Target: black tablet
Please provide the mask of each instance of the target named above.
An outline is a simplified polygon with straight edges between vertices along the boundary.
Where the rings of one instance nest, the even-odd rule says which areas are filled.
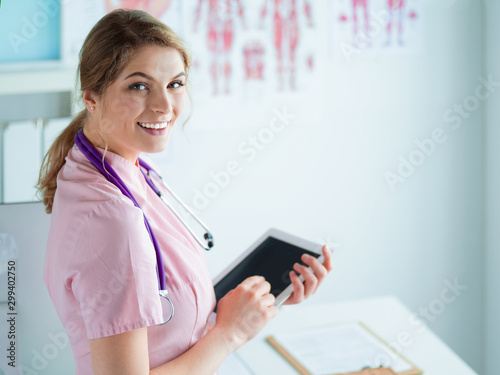
[[[271,228],[256,241],[237,259],[214,279],[214,285],[217,302],[228,292],[239,284],[248,277],[257,275],[262,276],[271,284],[271,292],[276,298],[275,306],[279,306],[290,296],[293,291],[293,286],[290,279],[289,274],[295,263],[305,264],[301,261],[301,256],[305,253],[315,257],[322,261],[322,245],[303,239],[277,229]]]

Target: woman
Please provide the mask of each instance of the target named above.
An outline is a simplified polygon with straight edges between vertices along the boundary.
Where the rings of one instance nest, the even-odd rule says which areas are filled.
[[[47,212],[52,214],[47,250],[44,279],[59,316],[69,336],[76,362],[77,374],[198,374],[213,374],[228,355],[256,335],[277,312],[269,284],[261,277],[250,277],[219,301],[216,325],[209,330],[207,320],[215,305],[214,292],[203,251],[187,230],[147,185],[138,165],[138,157],[143,152],[160,152],[166,148],[170,133],[185,108],[190,59],[179,38],[164,24],[145,12],[117,10],[107,15],[96,24],[87,37],[81,51],[79,69],[83,100],[86,108],[73,120],[53,144],[44,161],[40,181]],[[297,303],[311,295],[332,267],[330,253],[324,246],[324,265],[314,259],[303,259],[313,270],[297,265],[291,275],[294,291],[287,304]],[[74,137],[79,131],[97,150],[128,187],[141,209],[104,177],[74,143]],[[168,324],[156,325],[164,321],[158,290],[155,251],[145,225],[146,216],[157,239],[165,267],[165,279],[170,299],[175,307],[175,314]],[[299,279],[297,273],[304,275],[304,284]]]

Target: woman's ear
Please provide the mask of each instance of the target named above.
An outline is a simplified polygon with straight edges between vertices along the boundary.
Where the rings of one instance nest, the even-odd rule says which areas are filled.
[[[96,94],[91,91],[87,90],[86,89],[83,93],[83,100],[88,111],[94,114],[97,107],[97,102],[98,102]]]

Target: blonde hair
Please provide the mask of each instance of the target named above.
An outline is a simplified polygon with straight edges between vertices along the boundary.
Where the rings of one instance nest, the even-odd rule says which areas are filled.
[[[134,10],[126,10],[118,9],[104,16],[92,29],[85,40],[80,52],[80,60],[78,68],[81,92],[89,91],[101,97],[109,86],[113,83],[126,67],[128,60],[136,50],[144,46],[153,45],[175,48],[180,54],[183,61],[187,80],[188,73],[191,63],[191,58],[183,44],[182,40],[166,25],[146,12]],[[69,150],[73,147],[75,134],[83,128],[87,115],[86,109],[78,114],[56,139],[49,149],[43,160],[40,170],[37,188],[42,197],[46,212],[50,215],[57,186],[57,176],[64,163]]]

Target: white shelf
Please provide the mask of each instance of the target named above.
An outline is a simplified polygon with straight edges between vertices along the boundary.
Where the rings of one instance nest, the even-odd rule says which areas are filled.
[[[0,73],[0,96],[5,95],[15,95],[41,93],[54,92],[73,92],[76,88],[76,68],[64,68],[59,69],[32,71],[24,71],[5,73]]]

